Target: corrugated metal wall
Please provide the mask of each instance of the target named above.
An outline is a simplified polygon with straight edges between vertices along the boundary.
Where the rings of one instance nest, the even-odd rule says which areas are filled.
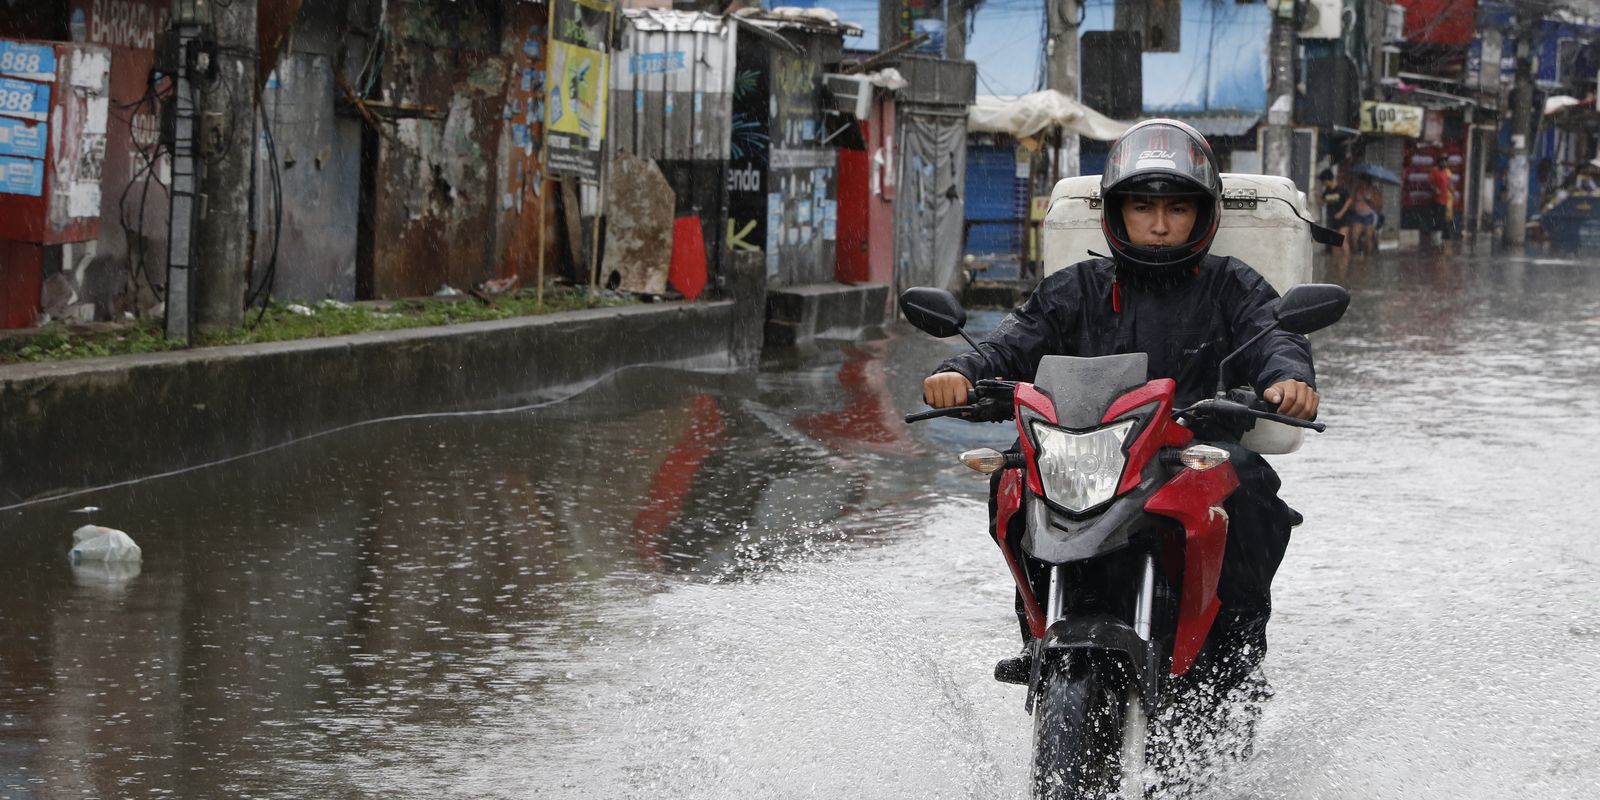
[[[705,14],[664,11],[626,11],[620,25],[620,45],[613,62],[611,126],[608,136],[612,152],[622,151],[659,160],[726,161],[728,154],[736,37],[734,24],[723,18]]]
[[[627,153],[654,160],[674,191],[674,217],[699,217],[706,248],[708,274],[719,275],[726,234],[727,182],[737,30],[731,20],[707,14],[653,10],[626,12],[620,22],[620,46],[614,57],[608,146],[610,154]]]

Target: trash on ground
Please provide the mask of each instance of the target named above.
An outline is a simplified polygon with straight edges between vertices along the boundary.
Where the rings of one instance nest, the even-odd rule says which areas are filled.
[[[286,310],[292,313],[304,316],[313,316],[315,312],[308,307],[300,304],[289,304],[285,306]]]
[[[511,275],[510,277],[487,280],[481,283],[478,288],[485,294],[490,295],[499,295],[507,292],[514,288],[517,284],[519,279],[519,275]]]
[[[135,562],[143,560],[141,548],[123,531],[96,525],[84,525],[73,533],[74,546],[69,552],[69,558],[73,563],[86,562]]]
[[[445,284],[433,294],[437,297],[450,297],[463,295],[462,291],[446,284]]]

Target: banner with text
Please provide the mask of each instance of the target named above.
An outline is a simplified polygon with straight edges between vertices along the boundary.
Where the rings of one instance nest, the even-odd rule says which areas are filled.
[[[552,4],[545,102],[546,159],[549,172],[597,181],[600,173],[608,87],[610,36],[613,8],[611,3],[600,0],[556,0]]]
[[[1360,129],[1361,133],[1377,133],[1413,137],[1419,137],[1423,134],[1424,108],[1415,106],[1369,101],[1364,101],[1361,108]]]

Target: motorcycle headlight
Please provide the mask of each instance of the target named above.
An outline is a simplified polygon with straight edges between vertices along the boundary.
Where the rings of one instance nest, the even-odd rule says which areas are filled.
[[[1114,495],[1126,463],[1126,454],[1123,448],[1124,441],[1137,424],[1137,420],[1124,420],[1084,433],[1076,433],[1039,423],[1034,424],[1033,429],[1038,448],[1038,467],[1045,496],[1052,502],[1072,512],[1082,512],[1110,500]]]

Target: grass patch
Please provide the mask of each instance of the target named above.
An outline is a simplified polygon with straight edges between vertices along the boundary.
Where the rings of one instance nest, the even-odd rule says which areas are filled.
[[[609,294],[595,294],[582,289],[547,290],[542,304],[529,289],[494,297],[488,304],[472,296],[385,301],[347,305],[328,302],[319,305],[271,304],[263,314],[257,308],[248,311],[245,326],[201,335],[198,347],[317,338],[374,331],[433,326],[632,304],[636,301]],[[184,348],[182,344],[164,338],[162,319],[148,319],[119,324],[71,325],[56,323],[35,330],[0,336],[0,364],[60,360],[157,352]]]

